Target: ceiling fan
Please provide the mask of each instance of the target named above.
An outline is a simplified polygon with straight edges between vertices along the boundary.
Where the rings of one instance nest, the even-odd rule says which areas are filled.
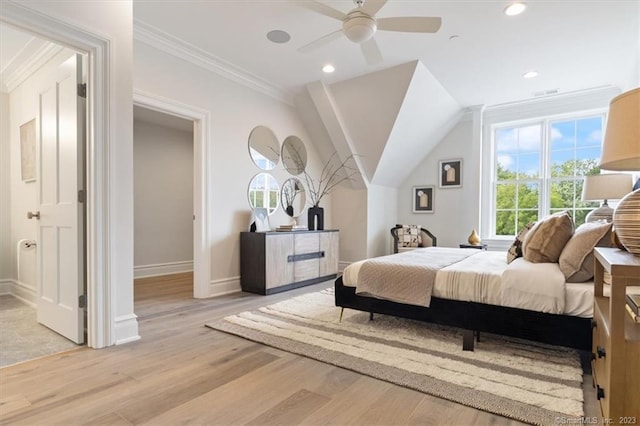
[[[344,35],[351,41],[360,45],[364,58],[369,65],[374,65],[382,61],[382,55],[373,35],[379,30],[405,32],[434,33],[438,31],[441,25],[441,17],[397,17],[376,19],[375,15],[389,0],[368,0],[365,5],[365,0],[353,0],[357,7],[346,14],[316,0],[306,0],[304,1],[296,1],[295,4],[329,17],[342,21],[342,29],[330,33],[302,47],[298,51],[308,53],[339,38]]]

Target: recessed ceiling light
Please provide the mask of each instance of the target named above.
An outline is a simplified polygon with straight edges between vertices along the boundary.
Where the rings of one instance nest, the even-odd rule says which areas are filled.
[[[323,65],[322,71],[325,73],[332,73],[335,71],[335,67],[333,65],[329,64],[328,64],[324,66]]]
[[[522,78],[529,79],[534,78],[538,76],[538,72],[534,70],[530,70],[532,71],[525,72],[522,76],[524,77]]]
[[[281,44],[289,41],[291,37],[290,36],[287,32],[280,30],[274,30],[267,33],[267,38],[272,42]]]
[[[526,7],[526,3],[522,2],[514,2],[510,4],[504,9],[504,13],[508,16],[513,16],[518,15],[525,11]]]
[[[449,38],[449,40],[453,41],[454,40],[458,39],[460,36],[456,34],[452,35]]]

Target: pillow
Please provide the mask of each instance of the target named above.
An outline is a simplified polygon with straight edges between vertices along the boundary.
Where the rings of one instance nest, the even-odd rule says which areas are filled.
[[[398,247],[419,247],[421,244],[421,238],[420,227],[417,225],[405,225],[397,231],[398,239]]]
[[[507,262],[508,264],[512,262],[517,258],[522,257],[522,244],[526,236],[526,235],[536,222],[528,222],[520,231],[516,237],[514,241],[510,247],[507,252]]]
[[[533,263],[557,263],[564,247],[571,237],[573,233],[573,223],[571,218],[567,212],[560,212],[549,216],[537,222],[527,234],[522,244],[523,258]]]
[[[596,246],[608,245],[610,239],[611,223],[597,221],[583,224],[578,227],[575,232],[562,251],[559,260],[559,265],[561,270],[565,276],[567,282],[583,282],[592,279],[594,274],[594,261],[593,248]]]

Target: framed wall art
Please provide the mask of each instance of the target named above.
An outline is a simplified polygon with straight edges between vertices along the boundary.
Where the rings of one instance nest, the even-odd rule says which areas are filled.
[[[413,186],[413,213],[434,213],[434,203],[435,187],[431,185]]]
[[[439,161],[439,188],[458,188],[462,186],[462,159],[454,159],[450,160],[443,160]]]
[[[23,182],[34,182],[36,179],[36,120],[32,118],[32,120],[20,126],[21,167],[21,177]]]

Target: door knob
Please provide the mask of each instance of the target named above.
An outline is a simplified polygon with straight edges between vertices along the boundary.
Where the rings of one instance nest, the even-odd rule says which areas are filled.
[[[39,220],[40,218],[40,212],[38,211],[34,211],[36,212],[27,212],[27,218],[30,219],[35,218]]]

